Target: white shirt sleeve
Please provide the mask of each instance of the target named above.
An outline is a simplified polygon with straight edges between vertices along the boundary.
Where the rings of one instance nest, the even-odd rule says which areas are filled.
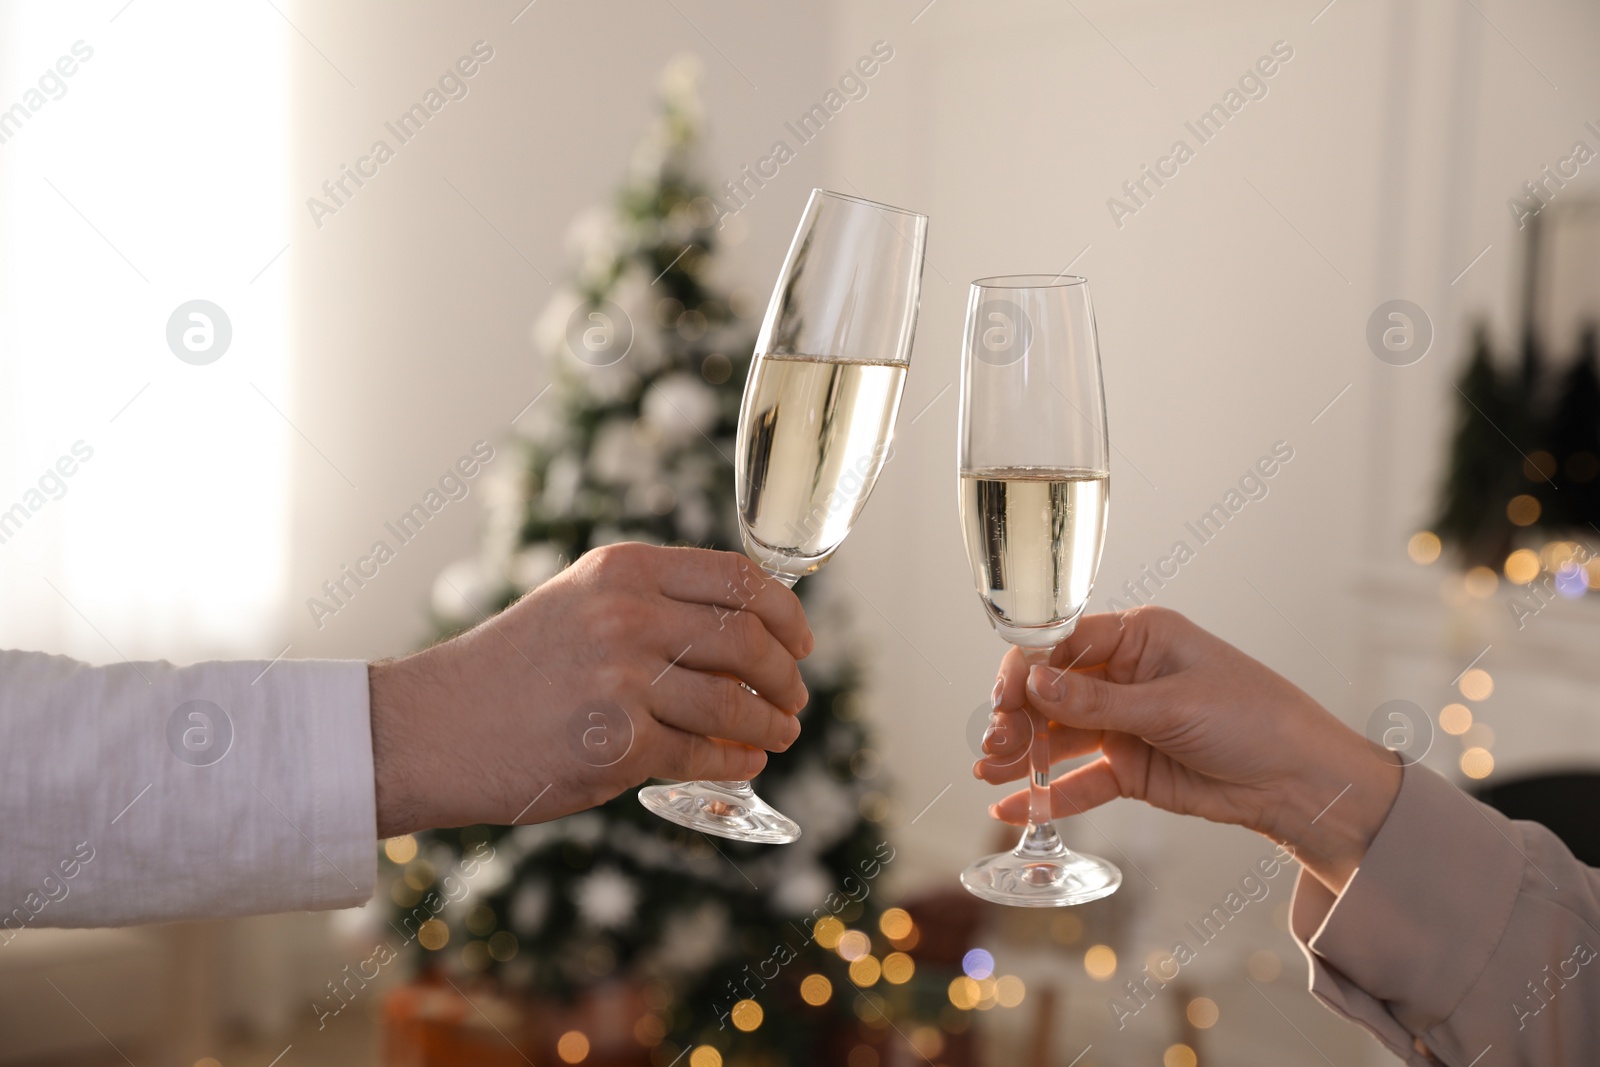
[[[99,668],[40,653],[0,652],[0,945],[26,926],[88,927],[354,906],[371,897],[376,879],[376,827],[367,666],[361,662],[305,661],[205,663],[187,667],[152,661]]]

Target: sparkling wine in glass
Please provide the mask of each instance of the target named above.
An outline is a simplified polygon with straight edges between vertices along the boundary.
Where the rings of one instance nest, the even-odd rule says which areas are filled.
[[[1102,551],[1108,498],[1109,452],[1099,355],[1087,280],[1071,276],[1026,275],[980,279],[971,287],[963,351],[958,454],[960,507],[964,541],[977,589],[993,626],[1006,641],[1020,648],[1029,665],[1047,664],[1052,648],[1070,636],[1089,599]],[[1048,907],[1084,903],[1113,893],[1123,880],[1119,868],[1104,859],[1070,851],[1061,841],[1050,814],[1049,720],[1029,707],[1029,822],[1016,849],[979,859],[962,873],[963,886],[981,898],[1013,906]]]
[[[888,457],[917,317],[927,225],[927,216],[820,189],[813,191],[776,284],[758,339],[741,406],[736,462],[738,518],[744,550],[768,575],[788,586],[825,565],[855,523]],[[799,838],[799,825],[763,801],[746,781],[698,781],[645,787],[640,802],[663,818],[706,833],[749,842],[784,843]]]

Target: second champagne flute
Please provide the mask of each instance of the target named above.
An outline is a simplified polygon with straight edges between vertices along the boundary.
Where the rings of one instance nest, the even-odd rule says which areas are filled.
[[[1052,649],[1071,635],[1089,598],[1100,559],[1105,528],[1109,478],[1109,450],[1096,330],[1085,278],[1043,275],[982,278],[971,287],[963,351],[958,454],[960,507],[964,540],[976,585],[993,626],[1003,639],[1020,648],[1030,666],[1048,663]],[[1071,851],[1062,842],[1051,820],[1049,719],[1028,708],[1030,821],[1016,849],[977,860],[960,877],[966,889],[984,899],[1013,906],[1047,907],[1084,903],[1113,893],[1122,882],[1119,869],[1104,859]]]
[[[927,216],[817,188],[811,196],[779,276],[758,339],[741,404],[736,461],[738,519],[745,552],[770,576],[790,587],[825,564],[854,525],[887,459],[916,324],[927,226]],[[799,838],[800,826],[757,796],[747,781],[698,781],[646,787],[638,796],[647,809],[675,823],[718,836],[750,842],[785,843]]]

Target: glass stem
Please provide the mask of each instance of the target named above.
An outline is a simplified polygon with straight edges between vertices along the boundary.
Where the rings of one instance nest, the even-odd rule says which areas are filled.
[[[733,781],[711,780],[711,784],[715,785],[741,797],[754,797],[754,791],[748,781]],[[772,571],[763,566],[764,573],[770,578],[780,582],[788,588],[792,588],[798,580],[798,576],[789,575]],[[746,684],[745,688],[752,692],[756,692]]]
[[[1053,823],[1050,793],[1050,721],[1044,714],[1029,706],[1027,710],[1031,729],[1029,752],[1029,821],[1017,851],[1029,854],[1058,853],[1063,847]],[[1023,649],[1023,656],[1029,667],[1048,664],[1050,649]]]

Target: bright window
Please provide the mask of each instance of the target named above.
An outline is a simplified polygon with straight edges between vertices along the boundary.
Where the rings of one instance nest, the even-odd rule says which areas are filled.
[[[34,3],[0,7],[0,495],[0,647],[49,649],[101,662],[152,656],[185,657],[267,652],[280,627],[288,531],[286,452],[294,414],[286,353],[289,234],[286,25],[271,5],[136,0],[124,7]],[[168,319],[192,299],[220,306],[232,327],[227,351],[207,366],[184,362],[168,347]],[[223,327],[215,315],[180,323],[195,360],[215,351]]]

